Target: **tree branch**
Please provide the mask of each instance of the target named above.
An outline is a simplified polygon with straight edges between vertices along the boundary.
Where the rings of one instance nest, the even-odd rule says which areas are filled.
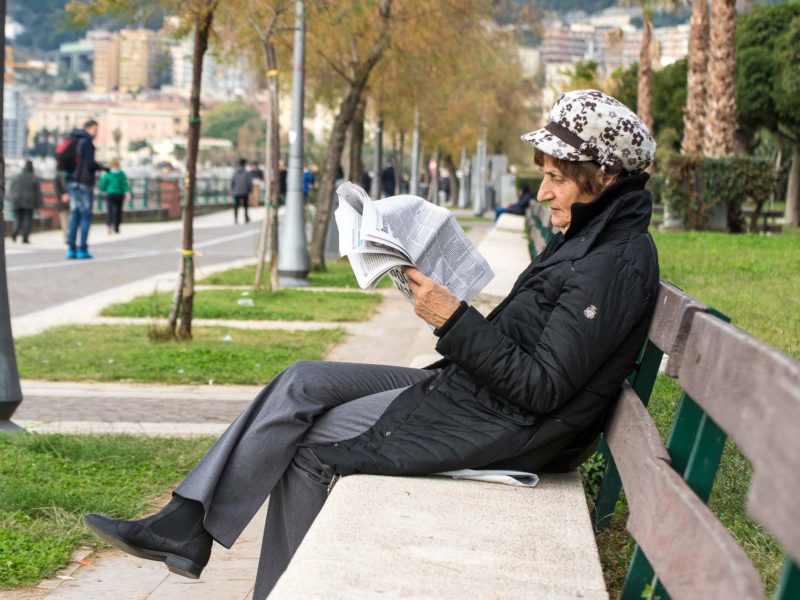
[[[321,50],[317,49],[317,54],[338,74],[349,84],[353,84],[353,79],[346,74],[343,70],[326,56]]]

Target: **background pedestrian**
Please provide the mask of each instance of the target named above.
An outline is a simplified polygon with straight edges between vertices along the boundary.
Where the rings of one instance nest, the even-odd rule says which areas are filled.
[[[105,192],[107,205],[107,225],[109,234],[115,233],[119,233],[120,226],[122,219],[123,205],[125,200],[129,197],[130,191],[129,183],[125,174],[120,167],[120,162],[118,158],[113,158],[109,164],[110,170],[105,173],[101,178],[98,186],[101,191]]]
[[[39,178],[35,175],[32,162],[27,160],[21,173],[16,176],[12,182],[10,192],[14,214],[14,223],[12,233],[12,241],[16,242],[17,236],[21,234],[23,243],[29,244],[29,236],[32,226],[34,211],[42,206],[42,198],[40,182]]]
[[[237,168],[234,173],[231,180],[231,192],[234,199],[234,223],[238,223],[238,210],[241,205],[244,210],[245,224],[250,221],[248,213],[248,197],[253,188],[253,184],[251,176],[245,168],[247,163],[246,159],[240,159]]]
[[[106,168],[95,160],[95,148],[93,142],[98,132],[98,123],[94,120],[88,120],[84,125],[83,129],[74,129],[71,134],[71,143],[75,144],[74,152],[75,160],[74,169],[66,174],[67,185],[70,197],[70,207],[71,211],[68,235],[67,259],[89,259],[93,258],[88,249],[88,237],[91,224],[94,195],[95,175],[98,170]],[[77,235],[80,228],[80,245],[77,244]]]

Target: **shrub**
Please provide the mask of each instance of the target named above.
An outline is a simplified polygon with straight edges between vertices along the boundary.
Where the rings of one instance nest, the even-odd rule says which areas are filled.
[[[744,157],[712,158],[693,156],[680,156],[670,159],[666,168],[666,177],[660,191],[664,202],[669,204],[679,215],[688,229],[703,230],[710,211],[720,205],[727,205],[727,227],[730,232],[743,232],[746,228],[741,205],[750,199],[756,208],[749,224],[750,231],[757,231],[757,224],[763,205],[774,191],[776,183],[774,170],[770,160],[762,158]]]

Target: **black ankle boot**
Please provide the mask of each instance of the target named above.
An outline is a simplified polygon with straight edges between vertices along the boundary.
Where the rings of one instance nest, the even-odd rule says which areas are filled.
[[[165,562],[170,571],[188,578],[197,579],[208,562],[213,539],[202,526],[203,516],[203,508],[199,503],[176,496],[158,513],[137,521],[128,521],[94,513],[85,516],[85,521],[92,531],[109,544],[134,556],[145,559]]]

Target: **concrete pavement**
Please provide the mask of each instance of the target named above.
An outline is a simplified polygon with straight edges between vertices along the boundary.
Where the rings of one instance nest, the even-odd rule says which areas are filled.
[[[59,230],[31,234],[31,245],[13,244],[6,240],[6,263],[11,314],[14,319],[69,302],[104,293],[124,285],[147,280],[150,287],[145,293],[152,291],[154,284],[168,285],[177,270],[180,257],[182,223],[178,221],[124,224],[119,235],[107,235],[103,225],[94,225],[90,235],[90,250],[95,258],[91,260],[66,260],[63,239]],[[202,253],[196,261],[198,279],[210,273],[214,265],[255,260],[260,226],[264,209],[253,209],[252,221],[246,225],[234,225],[229,210],[196,217],[194,249]]]

